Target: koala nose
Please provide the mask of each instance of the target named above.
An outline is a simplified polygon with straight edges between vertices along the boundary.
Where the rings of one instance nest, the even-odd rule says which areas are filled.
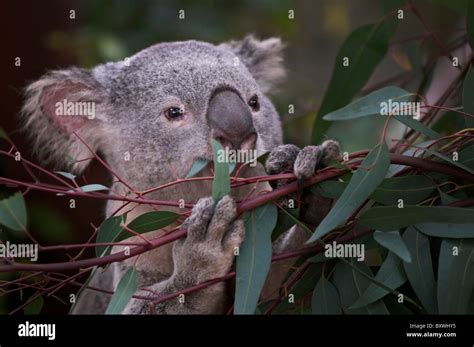
[[[253,124],[252,115],[247,105],[235,91],[229,90],[223,90],[215,93],[211,98],[208,109],[207,117],[212,130],[212,135],[216,140],[220,141],[223,146],[233,149],[244,149],[249,150],[255,148],[257,138],[257,134]]]

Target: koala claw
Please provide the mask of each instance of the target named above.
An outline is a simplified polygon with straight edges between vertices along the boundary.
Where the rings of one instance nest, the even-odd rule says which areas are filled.
[[[337,159],[341,156],[340,146],[338,142],[333,140],[326,140],[321,144],[323,155],[322,160],[321,162],[323,167],[327,166],[330,162],[332,160]]]
[[[276,174],[294,169],[293,170],[299,181],[310,178],[317,169],[327,166],[331,160],[336,159],[340,156],[340,148],[338,142],[331,140],[326,140],[319,146],[307,146],[300,150],[299,148],[293,145],[282,145],[275,148],[270,154],[266,163],[266,169],[268,174]]]
[[[284,144],[286,145],[281,145],[273,149],[270,153],[266,161],[266,170],[268,174],[278,174],[286,171],[290,171],[293,167],[296,158],[300,150],[298,147],[292,144]]]
[[[179,275],[189,278],[192,278],[194,283],[200,283],[218,277],[224,276],[231,268],[234,258],[234,248],[239,247],[243,240],[245,232],[243,221],[239,219],[236,221],[237,213],[235,201],[229,196],[225,196],[216,204],[211,197],[200,199],[193,209],[191,215],[184,223],[184,227],[186,227],[188,232],[187,237],[176,242],[173,250],[173,259],[175,259],[175,272]]]

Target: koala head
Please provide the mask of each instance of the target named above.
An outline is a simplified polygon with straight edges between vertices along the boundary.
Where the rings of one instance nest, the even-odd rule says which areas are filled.
[[[210,141],[213,137],[232,149],[255,149],[262,154],[282,142],[281,126],[277,112],[266,95],[284,75],[282,64],[282,44],[280,39],[272,38],[261,41],[249,36],[242,40],[215,45],[196,41],[162,43],[149,47],[122,61],[106,63],[89,70],[77,68],[52,71],[27,87],[22,116],[27,131],[34,142],[34,149],[43,160],[78,173],[84,169],[91,157],[91,150],[100,152],[116,172],[145,189],[171,178],[184,177],[197,158],[212,159]]]

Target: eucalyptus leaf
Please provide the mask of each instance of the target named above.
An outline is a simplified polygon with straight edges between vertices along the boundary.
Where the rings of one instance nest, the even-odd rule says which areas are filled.
[[[384,116],[393,115],[393,117],[407,126],[431,138],[438,139],[441,135],[425,126],[413,117],[417,115],[419,111],[419,104],[412,103],[414,94],[408,92],[401,88],[393,86],[388,86],[373,92],[360,98],[346,106],[338,110],[331,112],[322,118],[326,120],[348,120],[363,117],[378,115]]]
[[[206,167],[209,163],[208,161],[204,159],[198,158],[199,159],[195,160],[190,170],[186,176],[186,178],[189,178],[194,176],[197,174]]]
[[[387,287],[393,290],[401,286],[407,279],[403,267],[401,259],[390,251],[375,277],[375,280],[383,284]],[[379,300],[390,292],[374,283],[370,283],[358,300],[350,308],[360,308]]]
[[[128,228],[140,234],[157,230],[161,229],[170,225],[174,223],[180,216],[176,213],[168,211],[152,211],[142,214],[137,217],[127,225]],[[129,232],[127,236],[132,236]]]
[[[312,242],[324,236],[350,216],[353,211],[372,193],[383,180],[387,172],[390,163],[389,159],[388,150],[385,144],[380,144],[373,148],[368,154],[352,177],[344,192],[330,211],[316,229],[314,233],[307,242]]]
[[[406,205],[415,204],[429,197],[436,188],[435,183],[426,176],[416,175],[385,178],[370,196],[371,199],[381,204],[388,205],[397,205],[400,198]],[[315,194],[328,198],[337,199],[341,196],[349,182],[344,182],[332,180],[330,181],[324,181],[311,187],[311,191]]]
[[[299,211],[298,207],[293,209],[289,209],[281,210],[283,209],[278,210],[278,219],[275,228],[272,233],[272,241],[274,241],[281,235],[287,231],[296,224],[295,218],[297,220],[299,215]]]
[[[26,209],[24,198],[20,192],[17,192],[8,198],[0,200],[0,224],[1,224],[13,230],[18,231],[26,231],[27,218]]]
[[[429,238],[419,232],[414,227],[409,227],[402,236],[412,257],[412,263],[404,262],[403,264],[405,272],[412,287],[426,311],[430,314],[436,314],[438,310],[437,308],[436,295],[436,283],[434,275],[432,261]]]
[[[474,223],[457,224],[447,223],[424,223],[420,224],[416,224],[416,228],[423,233],[430,236],[448,238],[474,238]],[[474,209],[473,211],[470,213],[474,213]]]
[[[443,154],[428,148],[422,148],[422,150],[445,161],[472,174],[474,174],[474,170],[465,165],[458,161],[456,161]]]
[[[105,313],[106,314],[121,314],[134,294],[137,290],[138,286],[138,272],[131,266],[125,273],[118,284]]]
[[[230,192],[229,164],[227,161],[222,161],[218,160],[219,155],[220,151],[224,151],[222,145],[217,141],[213,139],[212,142],[213,153],[214,171],[214,177],[212,187],[212,193],[214,200],[218,201],[224,196],[229,194]]]
[[[362,97],[342,108],[332,112],[324,116],[323,119],[328,120],[346,120],[368,116],[375,115],[380,115],[381,111],[381,103],[389,103],[389,101],[393,101],[401,103],[410,101],[414,95],[398,87],[393,86],[389,86],[373,92],[367,95]]]
[[[62,176],[71,180],[73,180],[77,177],[71,173],[62,171],[56,171],[54,172]]]
[[[342,314],[341,305],[338,292],[334,285],[323,276],[322,276],[318,282],[313,292],[312,299],[312,314],[322,314],[326,315],[331,314]]]
[[[374,239],[381,245],[389,250],[395,254],[405,262],[411,262],[412,260],[410,253],[401,236],[400,235],[399,231],[391,231],[385,232],[375,231],[373,235]]]
[[[362,212],[358,220],[359,225],[382,231],[390,231],[400,229],[412,225],[427,223],[455,224],[459,225],[463,224],[474,223],[474,214],[472,209],[455,207],[439,206],[406,206],[402,208],[389,206],[387,207],[375,207]]]
[[[174,223],[179,217],[179,215],[173,212],[167,211],[151,211],[140,215],[130,222],[127,226],[127,228],[139,234],[141,234],[157,230],[164,228]],[[103,243],[120,242],[135,235],[123,227],[126,217],[122,215],[120,216],[111,217],[104,221],[99,228],[96,243]],[[96,256],[100,257],[101,256],[109,255],[112,248],[111,246],[100,246],[96,248]]]
[[[103,221],[98,230],[97,234],[96,243],[103,243],[118,242],[119,235],[121,234],[124,229],[122,225],[124,221],[124,214],[123,215],[110,217],[104,221]],[[99,246],[95,248],[96,252],[96,256],[99,257],[105,256],[110,254],[112,247],[110,246]]]
[[[254,314],[260,294],[270,267],[272,252],[271,234],[277,222],[277,209],[271,202],[255,209],[245,213],[243,218],[245,223],[246,234],[237,257],[236,266],[236,281],[234,311],[235,314]]]
[[[383,181],[370,197],[372,200],[385,205],[397,205],[400,199],[402,200],[404,205],[415,204],[429,197],[436,188],[435,183],[426,176],[416,175],[412,175],[408,176],[385,178]]]
[[[388,26],[385,22],[381,22],[360,27],[353,31],[345,41],[339,51],[336,58],[331,80],[313,125],[312,144],[321,143],[331,123],[323,120],[323,116],[346,105],[366,83],[372,74],[378,64],[384,57],[388,49],[389,39],[395,28],[396,22],[394,21],[392,26]],[[345,60],[348,59],[348,64],[344,64]]]
[[[350,259],[351,266],[340,260],[336,266],[332,281],[338,290],[340,297],[342,309],[345,314],[388,314],[388,311],[383,302],[380,300],[360,308],[351,308],[351,306],[363,293],[370,284],[372,282],[366,277],[354,269],[361,271],[371,278],[373,275],[370,269],[365,263],[356,261],[354,259]]]
[[[444,239],[441,244],[441,248],[439,256],[437,296],[437,300],[440,314],[466,314],[469,306],[469,301],[474,292],[474,240],[458,239]]]
[[[311,292],[315,287],[322,274],[322,263],[316,264],[311,264],[305,272],[302,277],[294,286],[289,294],[293,294],[295,303],[300,299],[304,298],[307,294]],[[294,308],[294,303],[289,302],[287,297],[285,301],[284,299],[272,312],[276,314],[286,313],[292,308]]]
[[[470,145],[462,149],[459,153],[459,162],[461,163],[472,170],[474,170],[474,145]]]

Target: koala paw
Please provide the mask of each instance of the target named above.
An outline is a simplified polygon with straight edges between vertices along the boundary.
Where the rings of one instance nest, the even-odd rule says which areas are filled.
[[[173,250],[173,257],[175,264],[174,275],[186,278],[194,283],[199,283],[226,275],[233,264],[235,248],[240,246],[244,238],[245,231],[243,220],[236,219],[237,213],[235,201],[229,196],[225,196],[217,203],[210,197],[200,199],[193,209],[190,217],[185,221],[183,226],[187,229],[187,238],[176,241]]]
[[[338,143],[333,140],[326,140],[319,146],[307,146],[300,150],[299,148],[294,145],[282,145],[275,148],[270,154],[266,163],[266,169],[268,174],[278,174],[293,169],[294,173],[299,180],[305,180],[312,176],[317,169],[327,166],[331,160],[336,159],[340,156],[340,148]]]

